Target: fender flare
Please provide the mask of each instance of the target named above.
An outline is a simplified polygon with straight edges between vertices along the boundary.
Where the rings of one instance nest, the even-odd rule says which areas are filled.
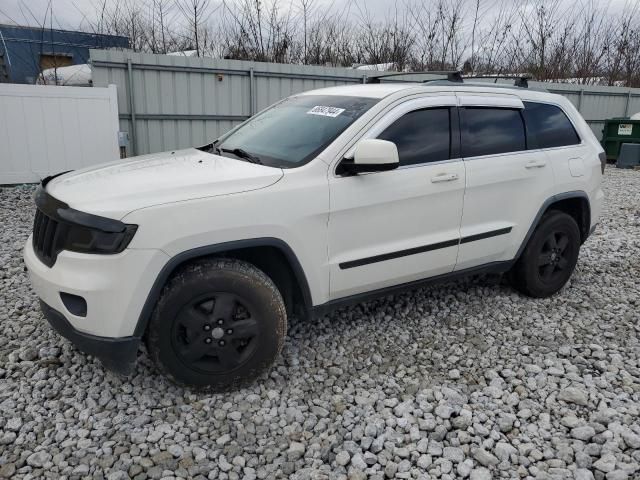
[[[587,213],[587,219],[589,223],[587,226],[585,240],[588,236],[591,230],[590,226],[591,218],[591,207],[588,195],[583,191],[571,191],[567,192],[561,193],[552,196],[547,199],[540,208],[526,234],[515,256],[513,262],[517,261],[520,257],[532,235],[539,224],[542,217],[551,204],[564,200],[574,198],[578,198],[586,201],[589,209]]]
[[[313,306],[311,294],[307,279],[303,269],[296,255],[287,243],[277,238],[267,237],[258,238],[233,241],[203,246],[184,251],[170,258],[157,276],[148,294],[137,321],[133,336],[139,338],[143,336],[152,313],[163,289],[171,274],[182,264],[193,259],[218,253],[223,253],[228,251],[256,247],[274,247],[281,251],[289,263],[302,293],[303,307],[309,313]]]

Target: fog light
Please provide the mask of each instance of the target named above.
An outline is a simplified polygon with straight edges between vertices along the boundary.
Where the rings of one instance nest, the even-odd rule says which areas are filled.
[[[85,299],[80,296],[62,292],[60,292],[60,296],[63,303],[69,312],[74,315],[80,317],[86,317],[87,313],[87,304]]]

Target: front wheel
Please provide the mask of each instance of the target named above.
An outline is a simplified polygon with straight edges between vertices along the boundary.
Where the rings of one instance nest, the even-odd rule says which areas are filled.
[[[529,296],[539,298],[548,297],[559,291],[567,282],[571,276],[577,263],[581,240],[579,228],[574,218],[564,212],[556,211],[551,211],[544,216],[529,241],[523,252],[510,273],[511,284],[519,291]]]
[[[160,370],[177,383],[197,388],[207,388],[219,391],[231,389],[256,378],[273,364],[282,348],[286,332],[286,311],[281,295],[274,283],[265,273],[249,263],[233,259],[218,258],[205,260],[191,264],[174,275],[165,287],[150,321],[147,337],[148,350]]]

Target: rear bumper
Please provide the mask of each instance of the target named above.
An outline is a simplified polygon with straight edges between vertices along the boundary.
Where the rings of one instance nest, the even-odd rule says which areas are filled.
[[[131,336],[118,338],[102,337],[82,332],[74,328],[64,316],[63,314],[49,306],[41,300],[40,304],[43,314],[54,330],[74,344],[80,350],[99,359],[107,369],[126,375],[132,372],[137,355],[140,338]]]

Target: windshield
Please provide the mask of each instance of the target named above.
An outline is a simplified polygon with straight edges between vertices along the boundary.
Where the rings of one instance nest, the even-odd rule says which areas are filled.
[[[302,165],[315,157],[351,124],[378,101],[377,99],[345,96],[321,95],[304,95],[288,98],[247,122],[238,129],[224,136],[214,145],[217,152],[223,155],[230,154],[240,158],[282,168],[290,168]]]

